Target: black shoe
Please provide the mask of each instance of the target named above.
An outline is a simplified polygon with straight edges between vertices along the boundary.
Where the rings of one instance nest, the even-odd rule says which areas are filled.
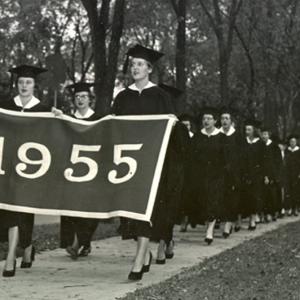
[[[88,256],[91,252],[91,246],[84,246],[80,252],[79,252],[78,256],[80,257],[84,257]]]
[[[172,259],[174,257],[174,253],[166,253],[165,256],[166,254],[166,259]]]
[[[224,232],[223,232],[222,236],[223,234],[223,238],[227,239],[230,235],[230,233]]]
[[[135,272],[131,271],[128,276],[128,279],[132,281],[138,281],[142,279],[143,275],[143,267],[142,270],[139,272]]]
[[[172,259],[174,257],[174,253],[172,250],[172,253],[165,252],[166,259]],[[173,248],[174,249],[175,242],[173,241],[175,240],[171,240],[168,244],[167,242],[167,247],[169,247],[172,242]]]
[[[239,226],[235,226],[234,229],[235,232],[239,232],[241,229],[241,227]]]
[[[77,260],[78,256],[78,249],[73,248],[72,246],[69,246],[66,248],[67,254],[68,252],[73,260]]]
[[[16,261],[15,259],[14,266],[13,270],[5,270],[4,268],[2,275],[4,277],[14,277],[16,272]]]
[[[256,230],[256,226],[253,226],[249,225],[248,230],[251,231],[255,231]]]
[[[147,265],[143,265],[142,272],[144,273],[148,273],[150,270],[151,265],[152,261],[152,257],[153,259],[152,254],[150,251],[150,256],[149,263]]]
[[[35,247],[32,246],[31,256],[31,260],[30,262],[26,262],[22,261],[20,267],[21,268],[31,268],[32,266],[32,264],[35,259]]]
[[[209,238],[205,238],[205,242],[209,245],[212,244],[213,240],[214,239]]]
[[[167,264],[166,263],[166,259],[156,259],[156,264],[161,265]]]

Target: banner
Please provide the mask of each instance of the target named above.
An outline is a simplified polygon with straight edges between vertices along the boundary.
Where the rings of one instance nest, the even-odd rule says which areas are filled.
[[[67,116],[57,118],[51,113],[30,113],[16,112],[0,109],[0,209],[38,214],[76,216],[90,218],[107,218],[121,216],[146,221],[150,220],[158,188],[163,165],[171,131],[176,119],[171,116],[162,115],[150,116],[125,116],[121,117],[109,116],[97,121],[91,122],[77,120]]]

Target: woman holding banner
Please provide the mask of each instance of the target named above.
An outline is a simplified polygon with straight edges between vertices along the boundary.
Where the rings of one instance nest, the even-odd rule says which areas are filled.
[[[32,244],[32,236],[34,221],[34,215],[29,213],[25,213],[0,210],[1,227],[8,230],[8,253],[3,273],[3,277],[12,277],[15,275],[16,265],[16,252],[18,243],[24,251],[23,258],[21,264],[21,268],[31,268],[35,254],[35,250]],[[0,106],[1,108],[9,110],[25,112],[48,112],[51,110],[45,106],[34,96],[34,92],[36,81],[36,77],[40,74],[47,71],[46,69],[25,65],[20,66],[9,70],[12,73],[17,75],[16,85],[18,90],[18,95],[9,101],[2,102]]]
[[[78,256],[83,257],[87,256],[91,251],[91,240],[92,236],[98,225],[98,219],[91,219],[75,217],[69,217],[61,216],[61,247],[66,249],[66,251],[70,254],[72,259],[77,259]],[[75,112],[73,117],[81,120],[92,121],[96,120],[100,118],[90,106],[91,98],[91,94],[90,87],[94,85],[90,83],[79,82],[72,85],[69,85],[68,88],[71,89],[74,94],[74,98]]]
[[[124,67],[124,72],[126,72],[129,61],[129,57],[131,57],[131,63],[130,67],[131,73],[134,83],[123,91],[119,93],[114,102],[112,113],[118,115],[138,115],[161,114],[170,114],[174,111],[168,94],[159,87],[150,81],[149,77],[152,72],[154,63],[160,59],[164,54],[144,47],[139,44],[128,50],[127,57]],[[142,279],[144,273],[149,272],[152,256],[149,250],[149,239],[152,233],[152,226],[147,222],[121,218],[121,231],[123,239],[133,239],[137,240],[137,250],[133,266],[128,278],[131,280],[138,280]]]

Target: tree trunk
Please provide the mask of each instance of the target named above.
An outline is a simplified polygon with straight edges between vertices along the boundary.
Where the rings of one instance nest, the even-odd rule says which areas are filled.
[[[115,78],[117,70],[117,64],[120,45],[120,39],[122,34],[124,21],[124,14],[125,0],[119,0],[115,1],[114,9],[112,7],[111,0],[102,0],[99,12],[97,7],[98,1],[96,0],[81,0],[88,14],[92,43],[94,61],[95,83],[96,107],[96,112],[101,115],[104,115],[108,113],[110,109],[110,105],[112,98]],[[114,11],[110,34],[108,34],[109,30],[109,18],[111,9],[115,10]],[[107,44],[109,43],[108,52],[107,51]]]

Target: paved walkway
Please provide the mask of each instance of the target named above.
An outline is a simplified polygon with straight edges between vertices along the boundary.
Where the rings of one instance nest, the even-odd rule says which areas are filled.
[[[204,243],[204,227],[198,227],[185,233],[179,233],[177,228],[175,235],[176,246],[174,259],[170,261],[165,266],[153,265],[150,273],[145,275],[142,281],[137,283],[127,282],[127,277],[135,250],[135,243],[131,241],[123,241],[117,237],[94,242],[92,255],[86,258],[82,258],[75,262],[68,258],[63,250],[59,249],[38,254],[31,270],[23,270],[19,268],[20,261],[19,259],[16,277],[9,279],[0,278],[0,300],[14,299],[27,300],[63,300],[67,299],[84,300],[112,300],[136,289],[160,282],[179,272],[183,269],[194,265],[209,257],[216,255],[243,242],[291,222],[300,221],[300,217],[295,218],[286,218],[277,222],[262,226],[255,232],[250,232],[243,230],[238,233],[233,234],[231,238],[226,240],[221,237],[221,231],[217,231],[215,241],[210,247]],[[151,244],[154,254],[157,245]]]

